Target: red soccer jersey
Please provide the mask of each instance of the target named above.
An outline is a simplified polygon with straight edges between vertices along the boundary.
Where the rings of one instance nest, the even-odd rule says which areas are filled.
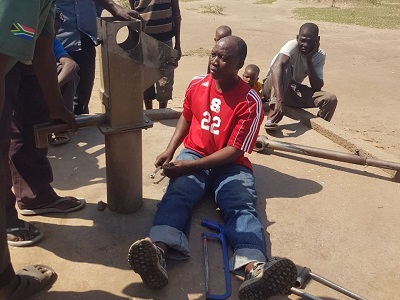
[[[215,81],[210,74],[193,78],[187,89],[183,106],[183,115],[186,121],[191,122],[189,133],[184,140],[184,146],[199,153],[205,157],[227,146],[232,146],[245,152],[251,153],[257,138],[260,126],[263,120],[263,112],[261,99],[254,90],[249,87],[241,78],[238,85],[232,90],[226,93],[221,93],[216,90],[215,85]],[[235,162],[252,169],[250,161],[243,155]]]

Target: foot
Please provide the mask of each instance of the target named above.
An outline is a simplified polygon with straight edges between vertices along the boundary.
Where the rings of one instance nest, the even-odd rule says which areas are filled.
[[[40,241],[43,237],[43,233],[38,230],[35,226],[27,222],[18,219],[18,224],[13,225],[9,228],[6,229],[7,233],[7,239],[8,245],[18,247],[31,246],[35,244]]]
[[[32,265],[24,268],[17,272],[16,275],[9,285],[5,287],[0,289],[0,293],[1,299],[10,300],[20,300],[25,299],[49,287],[56,280],[57,276],[52,268],[44,265]]]
[[[143,283],[147,286],[152,289],[159,289],[165,287],[168,283],[168,277],[166,269],[166,264],[165,260],[163,256],[163,251],[151,242],[153,241],[148,238],[134,242],[130,247],[128,255],[128,260],[129,264],[133,271],[137,273],[141,276]]]
[[[287,294],[294,285],[297,277],[297,270],[295,264],[290,260],[285,258],[283,259],[273,259],[267,263],[256,263],[250,273],[246,274],[246,279],[239,288],[238,295],[240,300],[264,300],[276,295]]]
[[[270,130],[277,130],[278,128],[278,124],[273,122],[269,120],[267,120],[267,121],[264,126],[264,127],[267,131]]]
[[[52,202],[46,205],[39,208],[31,209],[21,209],[20,212],[23,215],[28,215],[30,216],[35,215],[39,215],[49,213],[64,213],[73,212],[82,209],[86,203],[84,199],[78,199],[74,197],[69,196],[65,197],[60,197],[56,199]]]
[[[67,143],[70,140],[69,135],[67,131],[63,132],[53,133],[51,139],[51,144],[54,145],[59,145]]]

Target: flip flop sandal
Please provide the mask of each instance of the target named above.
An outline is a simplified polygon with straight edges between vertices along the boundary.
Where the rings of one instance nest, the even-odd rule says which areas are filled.
[[[271,122],[267,121],[264,126],[265,129],[268,130],[277,130],[278,128],[278,124],[276,123]]]
[[[21,215],[28,216],[39,215],[49,213],[64,213],[73,212],[79,210],[84,207],[86,203],[84,199],[67,196],[68,197],[61,197],[57,200],[43,207],[35,209],[21,209],[20,212]],[[70,201],[72,200],[78,200],[79,204],[73,207],[65,209],[59,208],[58,209],[57,205],[66,201]]]
[[[16,241],[12,240],[7,240],[8,245],[16,247],[21,247],[30,246],[35,244],[40,241],[43,237],[43,233],[39,231],[39,234],[31,239],[27,240],[20,240]],[[30,230],[31,224],[27,222],[24,221],[24,227],[16,228],[7,228],[6,230],[7,234],[15,235],[16,232],[20,231],[30,232]]]
[[[69,132],[59,132],[57,133],[53,133],[50,141],[52,145],[59,145],[67,143],[70,139],[68,133]]]
[[[51,267],[44,265],[30,265],[18,271],[16,274],[20,279],[19,285],[16,289],[6,300],[20,300],[28,298],[30,296],[35,294],[48,288],[54,283],[57,278],[55,271]],[[51,273],[50,277],[40,271],[43,269],[50,271]]]

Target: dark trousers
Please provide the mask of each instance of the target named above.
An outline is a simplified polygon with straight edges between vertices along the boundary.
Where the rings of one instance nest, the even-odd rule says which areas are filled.
[[[85,114],[89,114],[89,107],[88,107],[94,83],[95,73],[95,65],[96,51],[95,46],[93,42],[90,37],[82,33],[81,36],[81,50],[67,53],[74,59],[74,61],[78,64],[80,68],[78,75],[80,79],[76,92],[76,104],[74,108],[74,112],[76,115]]]
[[[34,74],[32,66],[27,66],[21,63],[17,63],[11,71],[7,74],[6,79],[5,107],[0,121],[1,141],[1,157],[7,167],[8,163],[10,168],[6,168],[6,176],[7,180],[6,185],[6,215],[7,223],[11,222],[17,218],[17,212],[15,206],[16,200],[20,209],[31,209],[43,206],[54,201],[58,196],[51,185],[53,178],[52,169],[49,161],[47,158],[47,148],[43,149],[36,148],[33,130],[33,125],[49,121],[49,112],[36,77]],[[15,190],[13,194],[11,187]]]
[[[317,115],[327,121],[331,121],[338,103],[336,96],[329,92],[321,90],[322,91],[315,91],[310,87],[296,82],[292,80],[293,66],[288,62],[283,69],[281,81],[282,85],[282,90],[284,93],[283,105],[301,108],[319,108]],[[270,107],[268,118],[271,122],[278,123],[283,118],[282,114],[274,110],[274,106],[276,102],[276,98],[275,89],[272,84],[271,72],[270,71],[263,83],[263,95],[266,100],[270,99],[269,103]]]

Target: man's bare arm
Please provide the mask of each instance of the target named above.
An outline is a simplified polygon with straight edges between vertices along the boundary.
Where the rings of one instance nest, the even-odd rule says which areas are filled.
[[[320,91],[324,85],[324,82],[317,74],[313,64],[312,63],[312,58],[314,54],[318,52],[319,46],[320,46],[319,41],[316,41],[313,50],[307,55],[307,59],[308,75],[311,87],[314,91]]]
[[[36,43],[33,61],[33,66],[44,97],[48,105],[50,112],[50,117],[53,119],[59,119],[69,124],[74,132],[77,130],[77,125],[73,114],[66,109],[60,90],[57,77],[56,62],[52,47],[53,39],[43,36],[39,36]]]
[[[72,79],[78,72],[80,68],[79,67],[77,63],[70,57],[68,56],[64,56],[59,59],[59,61],[62,65],[62,69],[58,75],[58,82],[60,87],[61,87],[66,83]]]

